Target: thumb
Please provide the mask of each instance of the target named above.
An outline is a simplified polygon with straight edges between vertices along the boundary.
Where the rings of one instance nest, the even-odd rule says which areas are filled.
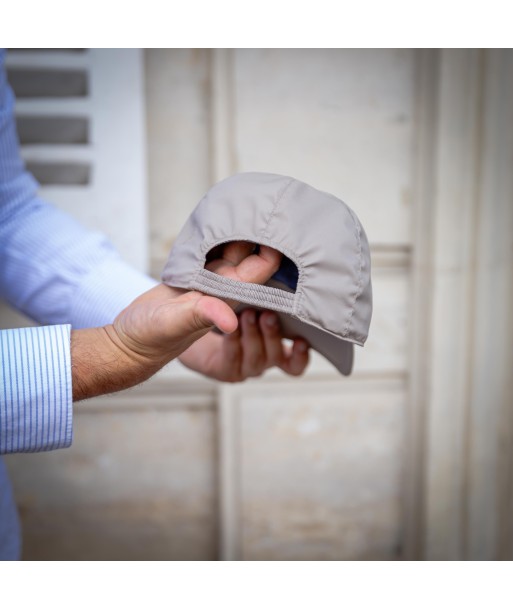
[[[118,315],[112,324],[117,336],[123,344],[125,349],[153,361],[168,361],[182,352],[195,341],[216,325],[224,333],[232,333],[238,327],[238,320],[232,309],[222,300],[194,291],[182,293],[162,284],[143,294]]]
[[[236,330],[238,323],[238,319],[232,308],[222,300],[215,297],[208,296],[196,291],[185,294],[183,298],[187,298],[187,302],[181,312],[184,317],[181,321],[183,329],[192,333],[210,330],[212,326],[215,326],[224,333],[229,334]]]

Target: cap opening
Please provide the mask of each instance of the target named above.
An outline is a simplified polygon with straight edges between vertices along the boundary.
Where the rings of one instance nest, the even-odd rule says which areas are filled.
[[[282,253],[282,258],[279,269],[272,277],[273,280],[282,284],[288,288],[288,291],[296,292],[299,275],[299,271],[297,266],[292,260]],[[233,240],[215,246],[207,253],[204,268],[212,261],[217,259],[222,258],[224,249],[228,244],[237,241]],[[246,242],[254,245],[252,254],[259,254],[260,244],[252,242]],[[277,284],[276,289],[282,289]]]

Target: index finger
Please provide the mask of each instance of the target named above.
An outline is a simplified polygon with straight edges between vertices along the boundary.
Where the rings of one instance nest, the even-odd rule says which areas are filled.
[[[262,284],[269,280],[274,274],[279,269],[282,257],[281,253],[274,249],[265,245],[261,245],[258,252],[250,255],[243,259],[237,266],[232,269],[236,275],[235,279],[245,282],[256,283]]]
[[[274,249],[264,245],[260,245],[255,253],[255,244],[250,242],[228,242],[224,247],[220,257],[209,261],[204,268],[210,271],[231,279],[238,281],[263,284],[278,270],[282,259],[282,254]]]

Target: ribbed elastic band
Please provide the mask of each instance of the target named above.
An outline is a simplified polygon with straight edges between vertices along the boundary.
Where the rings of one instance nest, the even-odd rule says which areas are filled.
[[[257,284],[241,282],[230,279],[211,272],[205,269],[202,269],[191,284],[192,288],[214,296],[229,299],[280,312],[293,314],[293,306],[295,294],[284,291],[279,289]]]

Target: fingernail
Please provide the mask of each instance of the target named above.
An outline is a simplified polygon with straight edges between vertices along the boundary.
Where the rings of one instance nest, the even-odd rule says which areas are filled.
[[[255,311],[250,311],[247,315],[247,319],[249,324],[254,325],[256,322],[256,316]]]
[[[301,341],[298,345],[298,348],[299,352],[304,353],[307,351],[308,347],[308,345],[302,342]]]
[[[271,315],[266,317],[266,324],[270,327],[274,327],[277,325],[278,321],[277,317],[275,315]]]

